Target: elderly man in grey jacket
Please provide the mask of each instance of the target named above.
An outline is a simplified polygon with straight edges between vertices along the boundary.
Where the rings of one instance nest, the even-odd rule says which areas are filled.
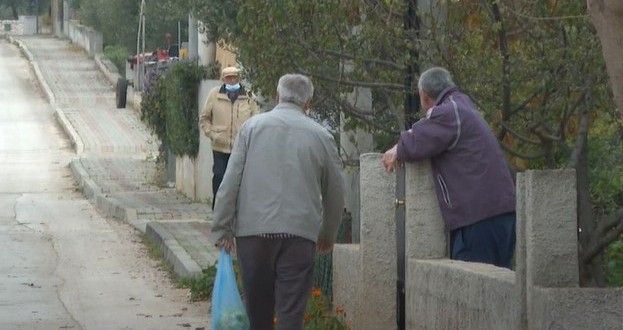
[[[308,77],[296,74],[286,74],[279,79],[277,90],[278,105],[271,111],[252,117],[242,126],[234,146],[225,176],[216,196],[212,232],[218,246],[230,251],[234,251],[234,239],[241,272],[246,306],[252,330],[273,329],[273,319],[275,310],[277,320],[276,329],[296,330],[302,328],[307,299],[313,284],[313,274],[316,251],[325,253],[331,250],[335,241],[344,205],[344,190],[341,172],[342,166],[333,137],[327,130],[306,116],[313,93],[313,85]]]

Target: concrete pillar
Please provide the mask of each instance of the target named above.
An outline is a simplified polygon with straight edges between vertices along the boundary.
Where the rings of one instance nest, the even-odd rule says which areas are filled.
[[[197,59],[199,55],[198,54],[199,33],[198,32],[198,22],[196,18],[192,14],[189,14],[188,25],[189,23],[188,32],[189,37],[188,46],[188,55],[190,59]]]
[[[54,36],[61,37],[62,35],[61,27],[62,25],[62,5],[61,0],[51,0],[50,5],[51,11],[52,29],[52,33]]]
[[[552,288],[579,287],[578,249],[577,244],[577,200],[575,170],[548,170],[546,171],[528,171],[518,174],[518,199],[517,204],[518,228],[517,253],[516,264],[519,293],[527,298],[522,299],[523,306],[520,311],[520,324],[527,324],[528,328],[534,328],[531,323],[530,310],[532,303],[531,291],[532,287],[548,287]]]
[[[407,261],[411,258],[426,259],[438,259],[447,257],[447,232],[441,214],[438,201],[435,190],[431,165],[429,160],[422,161],[406,164],[405,201],[406,220],[405,224],[406,230],[405,255]]]
[[[359,193],[360,173],[359,164],[356,163],[360,155],[373,151],[373,139],[372,134],[360,128],[352,129],[345,129],[346,119],[343,113],[340,119],[340,143],[342,158],[347,161],[344,169],[346,188],[345,207],[351,216],[352,240],[354,243],[359,242],[360,222],[360,191]],[[348,102],[359,110],[365,113],[372,113],[372,96],[370,88],[357,88],[352,92],[347,95]]]
[[[374,330],[383,329],[387,330],[396,329],[396,254],[394,208],[395,180],[395,175],[386,172],[381,162],[382,154],[365,154],[360,157],[360,174],[361,218],[360,244],[362,272],[362,282],[359,290],[361,294],[359,298],[360,305],[357,322],[353,325],[353,329],[366,330]]]
[[[417,319],[418,314],[408,311],[425,310],[425,306],[416,306],[416,300],[412,298],[418,295],[414,292],[417,288],[407,283],[413,278],[411,274],[410,259],[441,259],[447,257],[447,232],[442,217],[435,191],[431,165],[429,160],[405,164],[405,267],[407,284],[405,286],[405,303],[406,317],[405,322],[407,329],[421,328],[421,322]]]
[[[69,1],[63,1],[63,5],[62,7],[63,13],[62,17],[63,21],[62,26],[62,30],[64,37],[68,36],[69,21],[71,17],[70,16],[70,5]]]
[[[207,33],[200,33],[198,45],[198,54],[200,61],[200,65],[208,65],[215,62],[216,56],[216,45],[214,41],[208,40]],[[206,27],[201,22],[197,22],[201,29]]]

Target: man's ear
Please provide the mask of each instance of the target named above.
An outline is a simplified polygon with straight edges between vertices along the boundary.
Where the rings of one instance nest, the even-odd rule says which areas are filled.
[[[280,99],[279,94],[277,91],[275,98],[276,103],[278,104],[279,102],[279,97]]]

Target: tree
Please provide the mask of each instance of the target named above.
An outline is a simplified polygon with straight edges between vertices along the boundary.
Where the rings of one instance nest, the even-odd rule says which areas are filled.
[[[439,6],[420,13],[421,31],[404,30],[407,1],[330,1],[285,0],[270,2],[258,0],[211,1],[210,6],[201,6],[201,0],[193,3],[198,19],[205,22],[213,39],[236,46],[239,57],[256,89],[269,97],[274,93],[275,83],[280,75],[294,71],[311,75],[316,87],[314,108],[324,120],[335,121],[339,112],[344,113],[353,125],[360,125],[392,142],[396,139],[392,135],[402,127],[405,95],[413,92],[403,83],[405,70],[411,64],[416,63],[423,67],[437,64],[450,68],[460,86],[470,94],[494,129],[515,170],[569,167],[577,169],[578,183],[581,270],[583,285],[603,285],[602,251],[621,234],[617,230],[622,224],[623,185],[620,186],[623,152],[613,105],[605,85],[607,80],[597,38],[585,14],[586,9],[584,1],[533,1],[503,0],[438,2]],[[374,113],[370,115],[349,104],[343,96],[357,87],[367,87],[373,90]],[[600,160],[613,157],[608,167]]]
[[[623,120],[623,63],[620,59],[621,54],[623,54],[623,2],[616,0],[587,0],[587,12],[596,30],[601,43],[603,54],[610,79],[611,87],[614,95],[614,99],[619,111],[620,116]]]
[[[0,8],[5,9],[3,8],[8,8],[10,11],[12,20],[17,20],[18,18],[19,13],[24,6],[23,5],[23,1],[19,0],[0,0]]]
[[[76,6],[79,14],[81,23],[92,27],[101,32],[104,39],[104,45],[118,45],[134,52],[136,48],[138,29],[140,1],[114,0],[80,0]],[[178,22],[180,22],[182,41],[187,37],[187,18],[189,11],[189,7],[186,1],[167,0],[159,1],[146,1],[146,49],[151,51],[165,46],[165,33],[171,33],[177,39]]]

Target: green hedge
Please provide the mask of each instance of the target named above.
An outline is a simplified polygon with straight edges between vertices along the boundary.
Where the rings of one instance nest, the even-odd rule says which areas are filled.
[[[163,74],[152,72],[147,75],[147,87],[143,95],[141,107],[141,117],[158,137],[163,144],[177,156],[185,156],[196,157],[198,153],[200,132],[198,122],[198,99],[200,82],[208,76],[208,69],[193,62],[180,62],[174,64]]]

